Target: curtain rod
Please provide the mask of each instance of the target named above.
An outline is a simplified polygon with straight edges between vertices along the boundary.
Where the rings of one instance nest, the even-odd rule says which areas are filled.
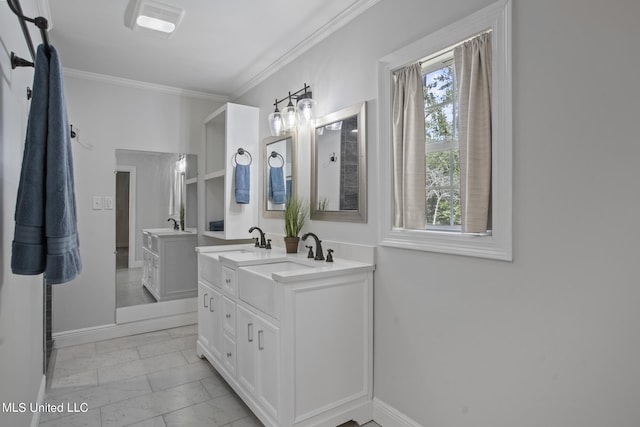
[[[45,52],[48,56],[50,52],[50,45],[47,32],[48,26],[48,20],[42,17],[31,18],[24,16],[19,0],[7,0],[7,3],[12,12],[17,16],[26,42],[31,55],[32,61],[29,61],[17,56],[12,50],[11,55],[11,60],[12,68],[28,66],[34,66],[35,56],[35,50],[26,22],[30,22],[39,28],[43,42]]]

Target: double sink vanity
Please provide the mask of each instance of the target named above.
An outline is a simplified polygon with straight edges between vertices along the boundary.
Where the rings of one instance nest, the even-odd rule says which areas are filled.
[[[278,248],[267,250],[248,245],[198,247],[198,329],[197,354],[210,362],[266,426],[335,426],[351,420],[363,423],[371,419],[373,351],[373,264],[337,259],[333,262],[316,261],[301,253],[289,254]]]

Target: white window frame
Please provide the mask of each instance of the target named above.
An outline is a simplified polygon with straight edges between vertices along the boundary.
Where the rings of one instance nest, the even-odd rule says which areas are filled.
[[[381,215],[379,233],[380,245],[384,246],[512,261],[512,123],[511,38],[511,0],[500,0],[450,25],[408,45],[382,58],[378,65],[379,99],[379,134],[378,155],[380,170],[379,187],[381,191],[379,206]],[[492,120],[492,233],[484,235],[431,230],[416,230],[393,227],[393,178],[392,109],[393,72],[422,58],[438,55],[464,40],[487,30],[492,30],[492,69],[493,73]]]

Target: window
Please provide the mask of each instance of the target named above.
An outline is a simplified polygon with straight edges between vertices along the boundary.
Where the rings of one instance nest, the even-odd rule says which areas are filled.
[[[381,59],[379,65],[380,185],[382,194],[380,230],[381,245],[412,249],[507,260],[511,260],[511,229],[512,169],[510,19],[511,0],[501,0],[467,17],[417,41]],[[455,71],[453,63],[453,47],[479,34],[491,31],[492,71],[490,160],[491,165],[490,180],[491,200],[489,208],[490,222],[486,233],[463,233],[461,228],[460,149],[458,138],[458,112]],[[394,176],[391,109],[393,97],[393,76],[395,71],[421,60],[425,108],[425,229],[416,229],[394,226]]]
[[[424,92],[426,172],[426,198],[425,229],[456,231],[460,231],[460,176],[457,116],[458,107],[457,103],[455,73],[453,62],[453,50],[438,58],[435,64],[423,64],[422,71],[422,79]]]

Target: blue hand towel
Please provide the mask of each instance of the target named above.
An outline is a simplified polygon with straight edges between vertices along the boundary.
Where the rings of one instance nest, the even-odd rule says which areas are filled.
[[[284,179],[283,167],[282,166],[278,167],[270,167],[269,172],[269,199],[275,204],[284,204],[286,199],[286,193]]]
[[[34,275],[45,272],[46,284],[64,283],[73,279],[80,273],[82,266],[79,250],[79,243],[70,139],[61,67],[56,50],[51,46],[49,59],[42,45],[38,47],[35,65],[33,93],[29,115],[21,175],[16,205],[14,238],[12,246],[12,270],[15,274]]]
[[[241,204],[249,204],[250,198],[250,165],[236,164],[235,175],[235,193],[236,203]]]

